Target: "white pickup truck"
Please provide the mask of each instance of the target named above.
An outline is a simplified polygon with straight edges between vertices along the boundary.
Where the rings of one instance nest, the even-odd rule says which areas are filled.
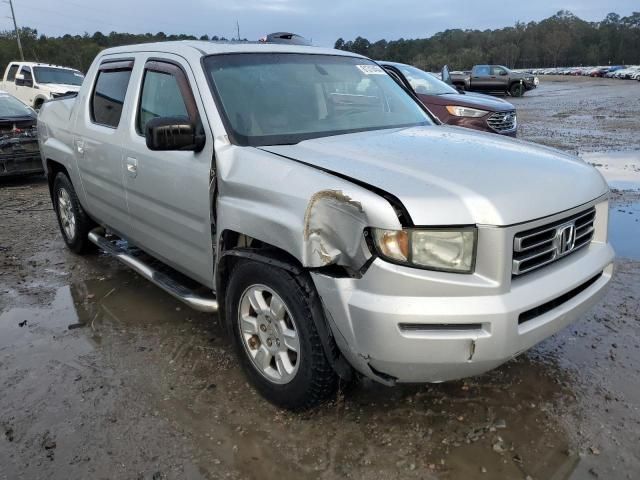
[[[77,93],[85,76],[80,71],[70,68],[47,64],[31,62],[16,62],[9,63],[5,70],[0,89],[6,91],[37,111],[45,101],[64,95],[72,93]]]
[[[602,295],[613,273],[613,251],[608,241],[608,187],[599,172],[579,159],[545,147],[441,124],[373,61],[349,52],[295,45],[202,42],[188,41],[127,46],[104,50],[93,63],[76,98],[63,98],[45,103],[38,116],[39,143],[54,205],[64,240],[72,251],[82,253],[97,245],[193,308],[218,314],[252,384],[268,399],[287,408],[307,408],[335,393],[339,377],[347,379],[356,373],[390,385],[400,382],[438,382],[480,374],[507,361],[581,317]]]

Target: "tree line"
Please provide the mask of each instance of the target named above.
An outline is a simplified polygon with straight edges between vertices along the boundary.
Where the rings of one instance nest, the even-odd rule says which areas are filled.
[[[130,44],[177,40],[228,40],[224,37],[203,35],[199,37],[185,34],[173,35],[168,35],[163,32],[138,34],[112,32],[106,35],[98,31],[91,35],[87,32],[83,35],[67,35],[56,37],[43,35],[39,35],[37,30],[29,27],[24,27],[19,30],[25,60],[68,66],[86,72],[94,58],[102,49]],[[20,59],[14,30],[0,31],[0,66],[3,72],[9,62]]]
[[[512,68],[623,64],[640,64],[640,11],[625,17],[610,12],[601,22],[587,22],[564,10],[539,22],[517,23],[512,27],[490,30],[472,30],[450,29],[422,39],[379,40],[373,43],[362,37],[347,41],[341,38],[336,41],[335,48],[359,53],[372,58],[409,63],[427,70],[439,70],[445,63],[454,69],[468,69],[479,63],[503,64]],[[138,34],[112,32],[107,34],[98,31],[92,34],[53,36],[40,35],[36,29],[24,27],[20,33],[25,59],[74,67],[85,72],[97,54],[104,48],[130,44],[174,40],[227,40],[223,37],[205,35],[198,38],[189,34],[169,35],[162,32]],[[0,68],[4,69],[8,62],[19,58],[14,30],[0,32]]]
[[[640,64],[640,11],[625,17],[610,12],[601,22],[586,22],[565,9],[554,15],[539,22],[517,23],[512,27],[481,31],[475,30],[449,29],[427,38],[418,39],[380,40],[373,42],[361,37],[347,41],[340,37],[336,42],[335,48],[362,54],[374,59],[393,61],[411,64],[426,70],[439,70],[445,63],[454,69],[466,70],[477,64],[499,64],[514,68],[595,65]]]

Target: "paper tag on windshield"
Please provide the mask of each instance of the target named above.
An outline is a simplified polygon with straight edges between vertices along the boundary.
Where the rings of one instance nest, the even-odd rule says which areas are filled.
[[[374,65],[369,64],[365,65],[356,65],[357,68],[365,74],[368,75],[375,75],[380,74],[384,75],[386,74],[382,68],[377,65]]]

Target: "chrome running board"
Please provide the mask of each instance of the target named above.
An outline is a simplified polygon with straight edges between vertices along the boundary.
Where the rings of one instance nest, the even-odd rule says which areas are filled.
[[[103,250],[116,258],[145,278],[153,283],[177,299],[183,302],[195,310],[203,312],[214,313],[218,312],[218,302],[214,296],[205,296],[196,292],[168,274],[157,270],[132,255],[129,250],[118,245],[106,238],[104,229],[99,227],[92,230],[88,236],[89,240]]]

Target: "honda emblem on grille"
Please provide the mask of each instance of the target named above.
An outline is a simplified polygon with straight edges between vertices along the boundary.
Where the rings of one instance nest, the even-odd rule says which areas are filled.
[[[558,227],[556,231],[555,242],[556,251],[558,256],[564,255],[570,252],[574,249],[575,245],[576,237],[576,232],[575,225],[572,221],[571,223],[565,224]]]

